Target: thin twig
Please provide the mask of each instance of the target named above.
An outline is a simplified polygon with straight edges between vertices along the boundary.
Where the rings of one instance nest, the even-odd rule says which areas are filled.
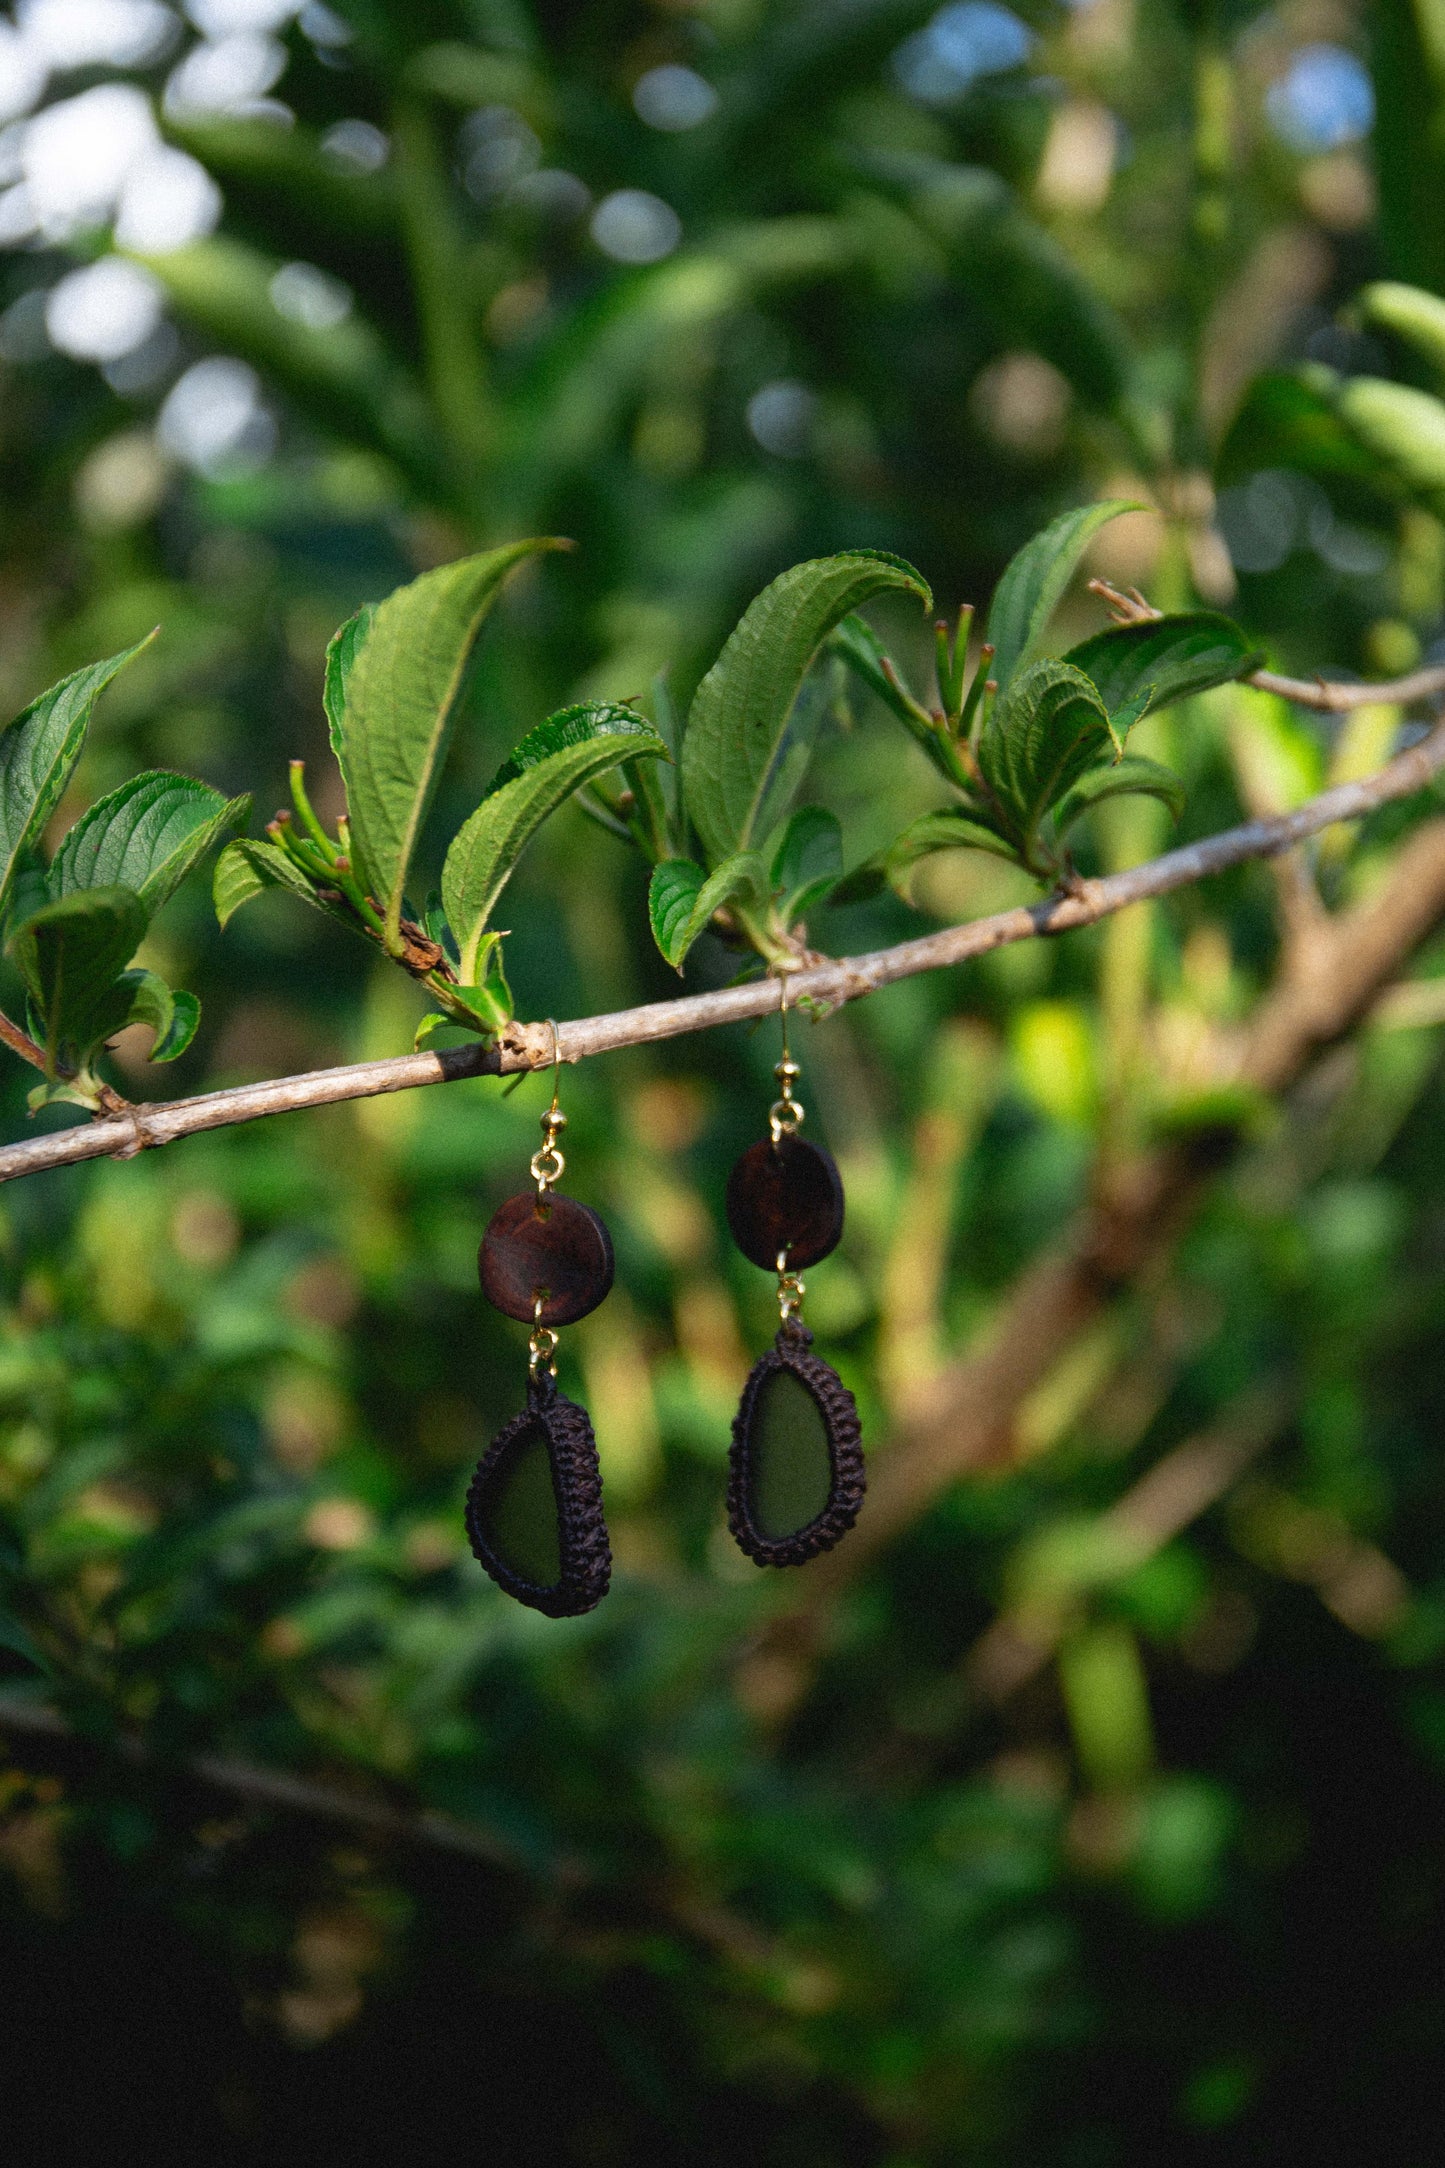
[[[43,1050],[9,1017],[0,1010],[0,1040],[23,1059],[43,1072],[45,1068],[45,1056]]]
[[[123,1732],[106,1740],[76,1731],[55,1707],[20,1693],[0,1693],[0,1733],[43,1742],[65,1756],[111,1754],[129,1767],[142,1767],[232,1798],[244,1809],[287,1814],[352,1830],[364,1839],[388,1846],[437,1851],[493,1868],[534,1886],[551,1916],[560,1900],[580,1900],[602,1880],[598,1868],[585,1856],[522,1845],[502,1830],[428,1809],[393,1803],[375,1792],[301,1777],[289,1771],[207,1752],[180,1759],[162,1756],[142,1734]],[[668,1930],[681,1933],[741,1971],[778,1976],[778,1945],[745,1917],[695,1889],[684,1874],[665,1872],[633,1879],[632,1896]]]
[[[1120,873],[1076,884],[1075,890],[851,959],[800,968],[790,979],[791,1003],[830,1010],[904,978],[968,961],[1015,942],[1087,926],[1140,900],[1161,896],[1253,859],[1271,857],[1336,823],[1359,818],[1425,787],[1445,764],[1445,723],[1368,778],[1335,786],[1285,816],[1248,822]],[[139,1106],[115,1117],[0,1148],[0,1182],[100,1157],[125,1157],[185,1136],[270,1115],[484,1075],[504,1074],[549,1066],[555,1053],[550,1025],[513,1023],[493,1046],[474,1045],[324,1070],[170,1102]],[[556,1053],[564,1062],[773,1014],[778,1001],[773,981],[759,981],[563,1024],[556,1029]]]
[[[1277,695],[1293,703],[1323,712],[1344,713],[1367,705],[1405,705],[1437,698],[1445,689],[1445,666],[1432,666],[1386,684],[1294,679],[1263,668],[1251,674],[1246,682],[1258,689]]]
[[[1365,705],[1407,705],[1436,698],[1445,691],[1445,665],[1434,665],[1393,680],[1374,683],[1328,681],[1319,677],[1307,680],[1289,677],[1263,668],[1252,673],[1243,681],[1259,689],[1320,712],[1346,712]],[[1106,603],[1118,626],[1159,621],[1166,614],[1146,601],[1137,590],[1121,590],[1103,578],[1089,581],[1088,590]]]
[[[456,1853],[516,1872],[532,1871],[522,1851],[504,1834],[430,1810],[407,1810],[365,1791],[353,1791],[224,1755],[199,1754],[176,1764],[178,1775],[232,1796],[251,1808],[276,1810],[340,1824],[382,1841],[398,1841]],[[77,1733],[52,1706],[19,1694],[0,1694],[0,1732],[46,1739],[68,1746],[95,1748],[100,1742]],[[151,1763],[157,1759],[144,1739],[124,1733],[108,1744],[128,1764]],[[575,1864],[554,1860],[551,1872],[575,1880]]]

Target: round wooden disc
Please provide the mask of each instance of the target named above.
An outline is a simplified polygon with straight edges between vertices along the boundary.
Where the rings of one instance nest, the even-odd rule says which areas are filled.
[[[745,1256],[764,1269],[775,1269],[779,1252],[786,1250],[789,1269],[803,1269],[826,1257],[838,1244],[844,1225],[844,1196],[837,1168],[829,1152],[797,1136],[783,1135],[776,1145],[766,1138],[748,1149],[736,1162],[729,1177],[726,1194],[726,1214],[732,1235]]]
[[[614,1255],[608,1231],[597,1213],[570,1197],[555,1195],[543,1207],[533,1191],[507,1198],[489,1222],[478,1253],[481,1287],[488,1300],[508,1317],[533,1324],[538,1293],[544,1294],[539,1321],[550,1328],[569,1324],[587,1315],[603,1301],[614,1281]]]

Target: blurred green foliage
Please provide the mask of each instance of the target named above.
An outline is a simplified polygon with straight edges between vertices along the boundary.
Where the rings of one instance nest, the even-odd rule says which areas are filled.
[[[465,1555],[459,1510],[472,1464],[522,1393],[522,1335],[479,1302],[474,1248],[491,1209],[523,1180],[544,1092],[476,1081],[261,1124],[6,1189],[0,1364],[5,1706],[0,1802],[15,2156],[264,2159],[490,2148],[516,2163],[1099,2164],[1432,2156],[1439,2125],[1445,1495],[1438,1464],[1445,1188],[1439,949],[1279,1105],[1227,1095],[1230,1047],[1281,964],[1280,890],[1259,865],[1056,944],[1027,943],[799,1030],[804,1095],[849,1188],[844,1245],[810,1277],[809,1322],[854,1391],[879,1468],[1084,1198],[1160,1134],[1242,1124],[1250,1141],[1167,1256],[1059,1349],[993,1468],[951,1485],[829,1605],[821,1660],[790,1709],[757,1639],[788,1588],[735,1554],[721,1521],[727,1422],[773,1298],[721,1234],[725,1172],[766,1119],[775,1039],[732,1031],[602,1059],[565,1078],[570,1183],[614,1229],[617,1291],[563,1342],[563,1381],[594,1413],[618,1572],[601,1611],[560,1625],[510,1606]],[[1445,506],[1399,400],[1440,389],[1427,337],[1379,298],[1401,282],[1438,294],[1439,23],[1425,3],[944,8],[903,0],[704,0],[704,5],[340,0],[271,13],[285,69],[208,116],[172,92],[164,132],[216,178],[225,215],[169,253],[137,222],[155,328],[96,366],[54,294],[111,250],[111,205],[45,221],[24,131],[7,131],[0,337],[0,684],[11,714],[63,673],[164,629],[108,691],[49,840],[139,767],[173,765],[268,813],[293,755],[334,824],[322,670],[336,624],[432,564],[543,532],[578,543],[520,573],[491,622],[421,854],[426,878],[510,747],[566,701],[687,698],[747,601],[789,564],[851,548],[905,555],[948,610],[987,603],[1011,552],[1059,511],[1114,496],[1152,508],[1100,530],[1085,565],[1171,609],[1226,608],[1282,669],[1385,674],[1440,654]],[[139,962],[202,995],[206,1022],[163,1085],[180,1093],[409,1047],[426,998],[323,916],[265,896],[220,934],[197,882],[155,918]],[[547,825],[507,892],[508,973],[522,1016],[583,1015],[677,990],[648,930],[646,864],[570,806]],[[1380,763],[1403,718],[1377,706],[1339,722],[1224,685],[1134,732],[1185,779],[1184,840]],[[851,866],[944,803],[939,776],[874,697],[826,674],[809,793],[838,816]],[[810,914],[811,941],[846,954],[1038,892],[1012,867],[954,852],[917,865],[909,890]],[[1321,840],[1311,869],[1330,910],[1372,892],[1426,804]],[[167,54],[53,72],[45,113],[118,77],[156,97],[226,0],[198,0]],[[1121,1506],[1150,1471],[1223,1471],[1154,1543]],[[1136,801],[1103,815],[1087,863],[1118,866],[1162,846],[1165,811]],[[870,620],[922,684],[933,650],[916,608],[879,600]],[[1076,582],[1050,639],[1059,651],[1100,631],[1104,613]],[[737,966],[709,935],[687,965],[701,987]],[[5,1069],[7,1135],[28,1133],[20,1064]],[[364,1804],[435,1818],[388,1835]],[[121,1089],[162,1088],[122,1044]]]

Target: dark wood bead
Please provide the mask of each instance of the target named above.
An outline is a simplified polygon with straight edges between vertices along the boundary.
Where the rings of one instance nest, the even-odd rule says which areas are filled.
[[[533,1191],[512,1196],[500,1206],[487,1227],[478,1254],[482,1290],[492,1304],[509,1317],[529,1324],[535,1321],[537,1294],[543,1293],[540,1322],[551,1328],[569,1324],[589,1314],[603,1301],[614,1281],[614,1255],[607,1227],[593,1210],[569,1197],[556,1195],[541,1203]]]
[[[779,1253],[786,1250],[789,1269],[804,1269],[828,1255],[837,1246],[844,1224],[844,1195],[837,1167],[829,1152],[798,1136],[783,1135],[776,1144],[766,1138],[744,1152],[732,1169],[726,1190],[726,1214],[733,1237],[745,1256],[764,1269],[774,1270]]]

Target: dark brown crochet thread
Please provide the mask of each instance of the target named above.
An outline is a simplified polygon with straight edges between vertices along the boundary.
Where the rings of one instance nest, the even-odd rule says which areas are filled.
[[[809,1352],[812,1334],[794,1321],[781,1327],[773,1347],[760,1358],[748,1377],[732,1427],[727,1500],[729,1529],[740,1548],[760,1566],[798,1566],[832,1548],[856,1522],[866,1489],[860,1422],[854,1396],[829,1365]],[[818,1516],[795,1534],[776,1540],[765,1537],[754,1524],[749,1504],[749,1437],[758,1400],[764,1385],[780,1371],[790,1372],[812,1396],[821,1414],[829,1446],[832,1477],[827,1505]]]
[[[468,1491],[464,1521],[473,1553],[492,1579],[513,1598],[553,1618],[583,1615],[596,1607],[608,1591],[612,1560],[602,1504],[601,1479],[594,1434],[587,1411],[561,1394],[547,1371],[539,1371],[529,1382],[527,1407],[498,1433],[479,1463]],[[489,1547],[481,1531],[481,1506],[487,1481],[518,1437],[540,1427],[547,1444],[558,1511],[560,1574],[557,1583],[540,1585],[508,1568]]]

